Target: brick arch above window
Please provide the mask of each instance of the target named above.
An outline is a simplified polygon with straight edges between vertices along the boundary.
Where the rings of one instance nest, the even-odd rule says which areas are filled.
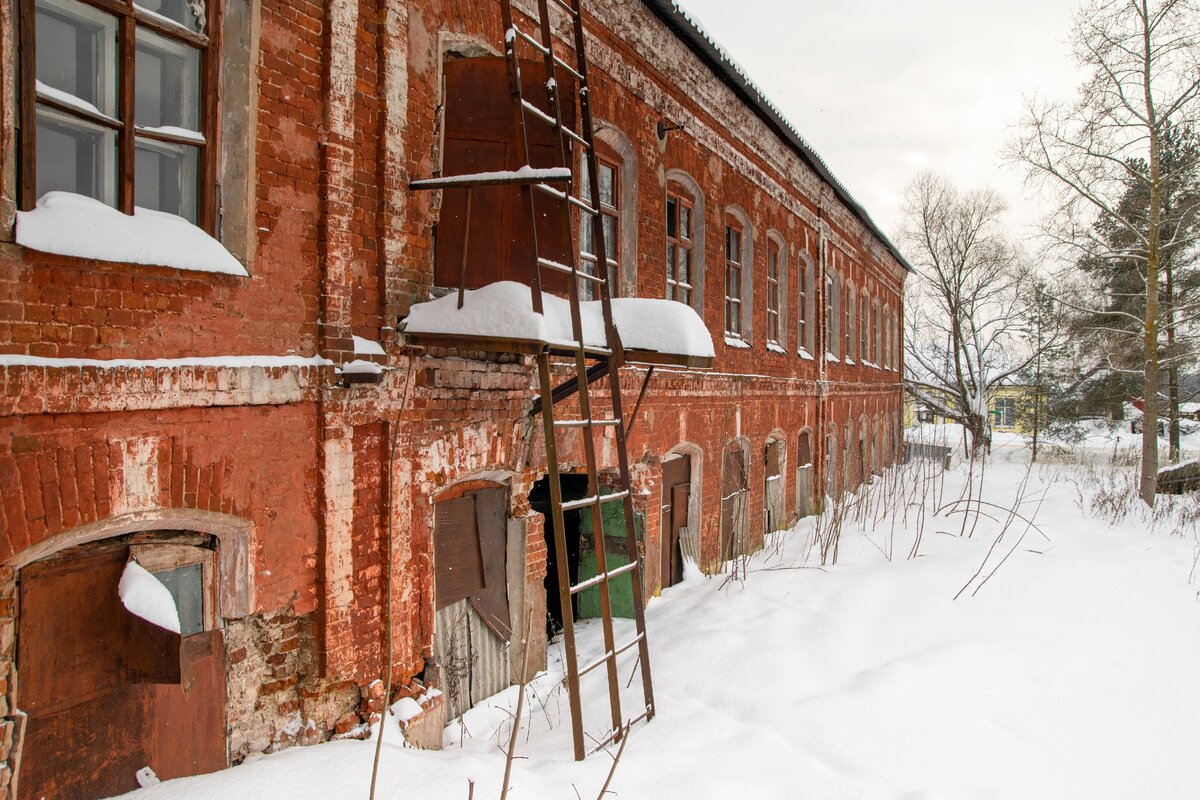
[[[693,246],[691,252],[690,272],[691,300],[690,304],[703,318],[704,314],[705,280],[706,276],[705,261],[706,222],[704,193],[696,180],[688,173],[680,169],[669,169],[666,174],[666,184],[668,201],[672,194],[691,203],[690,211],[691,239]],[[665,295],[668,299],[674,299],[669,279],[666,284]]]

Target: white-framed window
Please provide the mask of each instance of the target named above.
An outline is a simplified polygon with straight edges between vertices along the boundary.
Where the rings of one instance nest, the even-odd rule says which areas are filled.
[[[611,297],[620,296],[620,166],[612,161],[598,156],[597,163],[601,222],[605,255],[607,266],[605,277],[608,282]],[[580,270],[591,275],[598,275],[595,231],[592,214],[581,210],[579,239],[580,245]],[[593,300],[599,297],[598,286],[594,281],[582,280],[580,286],[582,299]],[[582,191],[585,198],[590,197],[590,180],[586,167],[582,172]]]
[[[725,234],[725,287],[724,302],[725,334],[739,338],[743,337],[742,315],[744,266],[742,262],[742,239],[744,232],[742,224],[731,216],[726,219]]]
[[[694,269],[695,234],[694,223],[695,218],[693,201],[681,192],[669,187],[667,192],[666,223],[667,242],[666,267],[667,298],[693,306],[695,292]]]

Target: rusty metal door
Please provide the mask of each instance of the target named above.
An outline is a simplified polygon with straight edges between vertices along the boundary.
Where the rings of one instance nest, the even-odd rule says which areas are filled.
[[[683,563],[680,541],[681,530],[688,526],[688,505],[690,493],[690,477],[691,471],[690,456],[679,456],[663,463],[662,500],[660,534],[660,573],[662,589],[672,586],[682,581]]]
[[[172,648],[146,647],[158,629],[129,614],[121,604],[116,590],[129,553],[125,543],[115,542],[84,547],[21,569],[17,668],[20,679],[17,706],[29,715],[22,754],[19,788],[21,798],[74,798],[105,797],[137,789],[136,771],[149,765],[163,779],[212,771],[227,766],[225,739],[225,657],[219,630],[182,639],[172,633],[162,637]],[[150,680],[181,680],[182,684],[157,684]]]

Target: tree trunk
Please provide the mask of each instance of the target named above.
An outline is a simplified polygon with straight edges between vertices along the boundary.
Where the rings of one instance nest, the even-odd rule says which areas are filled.
[[[1142,500],[1152,508],[1155,501],[1158,465],[1158,438],[1157,434],[1159,379],[1158,327],[1159,309],[1159,274],[1162,201],[1160,173],[1160,133],[1151,84],[1153,59],[1150,17],[1146,0],[1142,0],[1139,6],[1143,28],[1142,79],[1147,111],[1146,115],[1149,140],[1150,179],[1149,220],[1143,350],[1145,361],[1143,395],[1144,400],[1141,469],[1139,493]]]
[[[1172,260],[1168,257],[1162,260],[1162,269],[1165,280],[1163,309],[1166,340],[1166,355],[1169,360],[1169,365],[1166,370],[1167,380],[1169,452],[1169,462],[1174,463],[1180,459],[1179,396],[1179,373],[1175,358],[1174,294]]]

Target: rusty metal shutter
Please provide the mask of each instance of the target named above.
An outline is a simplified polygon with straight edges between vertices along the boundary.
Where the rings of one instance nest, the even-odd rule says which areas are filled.
[[[512,634],[509,608],[506,570],[507,562],[507,492],[499,488],[473,493],[480,550],[482,555],[484,584],[483,588],[471,596],[471,604],[485,624],[503,641],[510,641]]]
[[[443,153],[443,175],[455,175],[517,168],[519,150],[514,139],[513,111],[506,60],[500,57],[454,59],[445,63],[445,129]],[[518,186],[499,186],[474,189],[465,286],[473,289],[504,279],[529,284],[533,277],[534,253],[527,208]],[[435,285],[457,287],[464,240],[467,190],[445,190],[435,238]],[[535,193],[537,234],[542,256],[567,263],[569,242],[563,241],[556,205],[551,198]],[[528,127],[530,160],[535,168],[557,165],[557,147],[551,127],[535,124]],[[522,69],[524,98],[545,112],[549,107],[545,85],[534,77],[542,72],[540,66],[529,61]],[[574,128],[573,82],[562,90],[564,125]],[[549,291],[566,291],[566,277],[555,274],[543,274],[543,288]]]
[[[435,506],[434,546],[435,564],[435,588],[436,606],[438,610],[471,596],[484,587],[483,563],[478,533],[474,497],[468,496],[439,503]]]

